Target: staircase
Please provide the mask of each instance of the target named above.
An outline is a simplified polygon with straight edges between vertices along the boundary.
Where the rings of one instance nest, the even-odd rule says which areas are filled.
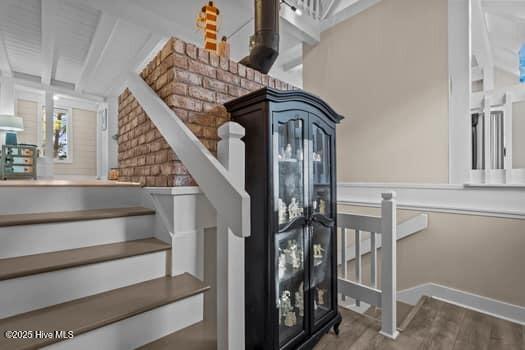
[[[0,191],[0,311],[0,349],[134,349],[203,321],[203,295],[209,288],[206,284],[188,273],[171,276],[171,247],[158,232],[155,212],[142,189],[136,184],[116,184],[100,183],[100,186],[37,186],[15,187],[1,186]]]

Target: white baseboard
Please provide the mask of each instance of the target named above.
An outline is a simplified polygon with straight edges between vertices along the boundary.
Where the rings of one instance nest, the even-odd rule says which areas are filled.
[[[525,307],[515,305],[501,301],[452,288],[434,283],[427,283],[397,292],[397,300],[413,305],[415,305],[420,298],[425,295],[469,309],[502,319],[525,325]]]

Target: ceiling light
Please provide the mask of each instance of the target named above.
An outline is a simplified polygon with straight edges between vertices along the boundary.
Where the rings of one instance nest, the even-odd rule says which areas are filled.
[[[55,95],[53,97],[54,102],[55,101],[59,100],[59,96]]]

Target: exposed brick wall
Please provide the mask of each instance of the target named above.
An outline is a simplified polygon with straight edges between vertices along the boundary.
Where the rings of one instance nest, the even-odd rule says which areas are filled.
[[[290,85],[230,60],[226,60],[204,50],[172,37],[142,72],[141,76],[182,120],[212,153],[216,154],[218,137],[216,129],[230,118],[222,103],[266,86],[284,90],[295,89]],[[182,186],[197,185],[193,179],[131,93],[126,89],[119,97],[118,124],[119,128],[118,149],[118,156],[120,172],[120,180],[139,182],[147,186]]]

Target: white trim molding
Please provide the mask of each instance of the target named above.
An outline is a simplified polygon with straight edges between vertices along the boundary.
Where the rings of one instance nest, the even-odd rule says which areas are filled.
[[[414,287],[397,292],[397,300],[413,305],[415,305],[422,296],[428,296],[453,304],[505,320],[525,325],[525,307],[512,304],[464,291],[433,283],[425,283]]]
[[[480,188],[449,184],[410,184],[388,183],[347,183],[339,182],[338,187],[338,204],[371,207],[380,207],[380,203],[377,198],[384,192],[395,191],[397,195],[399,209],[460,214],[520,219],[525,219],[525,188],[519,187],[484,187]]]

